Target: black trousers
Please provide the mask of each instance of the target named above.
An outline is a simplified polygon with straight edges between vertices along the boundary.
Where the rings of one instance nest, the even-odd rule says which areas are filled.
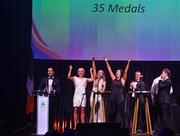
[[[145,126],[145,105],[144,100],[139,99],[139,104],[138,117],[138,121],[137,119],[138,123],[137,125],[138,129],[142,130],[142,131],[146,129]],[[130,100],[130,104],[129,109],[130,107],[129,111],[130,113],[129,116],[130,114],[129,120],[131,124],[133,120],[134,111],[135,103],[137,98],[131,97]]]
[[[131,97],[130,95],[129,104],[129,124],[132,124],[134,111],[135,101],[135,97]]]
[[[138,128],[144,131],[146,129],[145,126],[145,122],[146,124],[145,119],[146,119],[145,116],[145,102],[140,100],[139,103],[139,109],[138,113],[139,111],[138,118]]]
[[[109,121],[112,122],[121,123],[121,127],[125,127],[125,122],[124,113],[125,115],[124,108],[124,96],[122,95],[111,95],[111,97],[109,105],[109,110],[110,108],[109,115]]]
[[[158,113],[159,123],[158,123],[161,129],[162,128],[170,128],[170,104],[168,103],[164,103],[166,104],[158,104]]]
[[[57,122],[57,103],[58,105],[57,99],[57,95],[55,95],[51,94],[50,96],[49,94],[49,130],[52,130],[55,122]]]

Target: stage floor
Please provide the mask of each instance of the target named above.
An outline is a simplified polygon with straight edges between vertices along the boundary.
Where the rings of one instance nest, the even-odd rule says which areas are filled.
[[[34,127],[34,129],[26,127],[21,127],[23,128],[6,128],[2,130],[1,128],[0,132],[0,136],[41,136],[42,135],[38,135],[36,134],[36,130]],[[75,134],[71,135],[73,134],[69,135],[68,136],[78,136],[75,130],[69,130]],[[158,133],[156,133],[152,136],[158,136]],[[133,135],[136,136],[147,136],[145,135]],[[53,132],[49,133],[50,134],[46,136],[53,136],[51,135],[52,133]],[[59,136],[63,136],[63,134],[61,133],[59,133]],[[180,133],[179,133],[174,136],[180,136]],[[67,136],[67,135],[67,132],[66,135],[64,136]],[[96,135],[98,136],[98,134]]]

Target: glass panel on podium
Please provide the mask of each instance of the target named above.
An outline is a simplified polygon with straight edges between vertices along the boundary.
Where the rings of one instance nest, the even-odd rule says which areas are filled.
[[[37,134],[40,135],[44,135],[47,131],[48,133],[49,127],[49,97],[48,95],[44,95],[44,93],[40,94],[42,93],[38,93],[37,96]]]

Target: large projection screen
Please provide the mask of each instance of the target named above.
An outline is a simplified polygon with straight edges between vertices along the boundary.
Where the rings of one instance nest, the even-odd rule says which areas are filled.
[[[35,59],[54,59],[77,60],[90,60],[92,55],[96,55],[96,59],[102,60],[104,56],[112,60],[126,60],[130,58],[134,60],[141,60],[145,61],[148,60],[176,61],[180,60],[180,0],[33,0],[32,27],[32,43],[33,55]]]

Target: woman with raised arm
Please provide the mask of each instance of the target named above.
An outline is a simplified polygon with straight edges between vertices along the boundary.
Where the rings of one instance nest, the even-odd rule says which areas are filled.
[[[94,79],[93,86],[90,99],[91,108],[90,119],[90,123],[94,122],[98,123],[99,122],[104,122],[106,121],[105,117],[104,100],[102,94],[105,90],[106,86],[105,74],[103,70],[98,70],[97,74],[96,71],[95,59],[93,56],[92,60],[93,74]]]
[[[77,75],[79,76],[71,76],[72,66],[72,65],[69,66],[68,79],[73,81],[74,82],[75,90],[73,100],[74,116],[74,126],[76,127],[77,124],[79,120],[78,118],[78,114],[80,111],[81,115],[81,123],[84,123],[85,121],[85,115],[86,99],[86,87],[88,82],[92,82],[93,80],[92,68],[91,67],[90,72],[91,78],[86,78],[84,77],[85,73],[85,72],[84,68],[78,68]]]
[[[111,112],[110,110],[109,120],[112,122],[116,122],[121,123],[122,127],[125,127],[125,123],[124,108],[124,103],[125,99],[124,94],[124,88],[127,77],[127,73],[129,68],[130,60],[128,60],[128,62],[124,71],[124,74],[123,71],[119,69],[117,70],[115,76],[108,62],[108,60],[109,59],[105,58],[105,62],[109,73],[112,81],[112,86],[110,102]]]

